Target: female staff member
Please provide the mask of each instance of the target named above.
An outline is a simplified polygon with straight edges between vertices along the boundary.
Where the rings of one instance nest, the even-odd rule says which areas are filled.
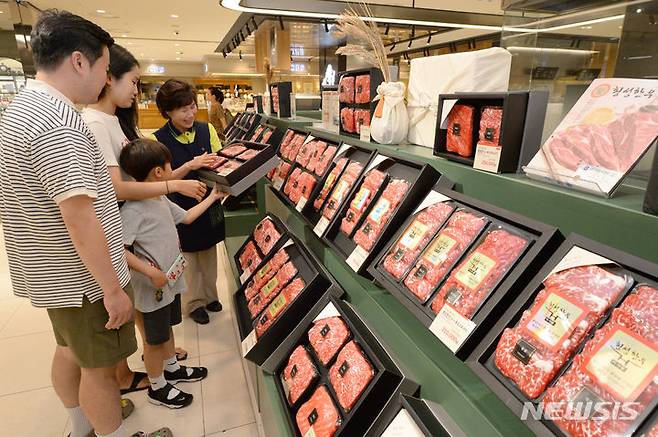
[[[209,120],[218,133],[218,134],[222,139],[224,130],[226,129],[227,123],[226,111],[222,105],[224,101],[224,93],[218,88],[213,86],[208,90],[208,94],[210,103]]]
[[[195,121],[197,110],[195,90],[188,83],[178,80],[170,79],[161,86],[156,97],[156,103],[161,115],[168,120],[166,124],[153,134],[154,138],[166,146],[172,154],[173,178],[197,179],[197,163],[201,163],[208,168],[214,161],[212,154],[222,147],[215,128],[211,124]],[[217,243],[224,241],[225,233],[223,212],[220,203],[216,203],[191,225],[180,225],[178,229],[181,246],[188,266],[185,275],[187,286],[186,311],[194,321],[200,324],[210,323],[207,311],[220,312],[222,307],[218,297],[217,283]],[[170,195],[170,199],[186,210],[194,206],[197,202],[174,193]]]

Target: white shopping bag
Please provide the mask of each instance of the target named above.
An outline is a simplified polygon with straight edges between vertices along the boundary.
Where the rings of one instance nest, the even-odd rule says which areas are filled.
[[[376,111],[371,122],[371,135],[374,140],[381,144],[397,144],[403,142],[407,137],[409,121],[406,106],[404,102],[405,90],[405,85],[401,82],[384,82],[377,87],[378,96],[375,98],[380,100]]]

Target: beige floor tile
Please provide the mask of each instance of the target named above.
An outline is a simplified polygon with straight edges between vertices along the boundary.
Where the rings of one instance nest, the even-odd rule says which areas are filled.
[[[227,351],[234,351],[237,353],[237,345],[233,329],[233,318],[229,308],[225,306],[225,308],[221,313],[210,313],[210,323],[206,325],[199,325],[198,330],[199,352],[201,356]]]
[[[52,333],[52,326],[46,309],[33,307],[28,299],[20,299],[20,305],[18,309],[0,331],[0,338],[14,337],[37,333],[48,332]]]
[[[227,430],[223,432],[208,434],[207,437],[259,437],[257,425],[254,423],[247,425]]]
[[[22,304],[23,300],[18,298],[12,299],[0,300],[0,333],[18,310]]]
[[[2,268],[0,262],[0,301],[4,300],[17,298],[13,293],[13,291],[10,276],[7,269],[5,272]]]
[[[52,331],[4,339],[0,339],[0,350],[4,351],[5,355],[12,358],[0,360],[0,396],[25,391],[39,389],[51,386],[50,369],[56,344]],[[28,416],[23,420],[29,420]]]
[[[202,382],[205,429],[207,434],[215,433],[249,424],[255,421],[240,358],[237,352],[223,352],[215,354],[201,356],[201,365],[210,368],[209,376]]]
[[[52,387],[42,389],[24,392],[0,397],[0,426],[2,436],[28,436],[51,437],[61,437],[68,420],[67,412],[60,402]]]

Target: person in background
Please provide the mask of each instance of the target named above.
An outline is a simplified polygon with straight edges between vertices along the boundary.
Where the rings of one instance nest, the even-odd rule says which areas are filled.
[[[140,75],[139,64],[132,54],[122,46],[115,44],[110,48],[110,64],[108,77],[97,102],[83,109],[82,116],[94,135],[104,157],[118,201],[147,199],[169,194],[169,190],[201,201],[206,191],[206,184],[191,180],[173,180],[164,182],[137,182],[122,169],[118,163],[122,148],[130,141],[138,138],[136,100]],[[126,359],[117,364],[117,376],[122,394],[148,389],[149,385],[146,373],[131,371]],[[182,360],[186,355],[185,350],[179,349],[178,357]]]
[[[208,96],[210,104],[209,121],[213,126],[219,135],[220,139],[225,140],[224,131],[228,125],[226,111],[222,105],[224,101],[224,94],[218,87],[211,87],[208,91]]]
[[[177,179],[183,178],[193,180],[198,178],[197,169],[211,166],[215,160],[214,154],[221,148],[220,140],[215,129],[211,124],[195,121],[197,107],[195,91],[191,85],[183,81],[170,79],[161,86],[156,97],[156,104],[163,117],[167,119],[167,123],[153,134],[153,138],[167,147],[172,155],[172,178]],[[217,244],[225,239],[224,216],[220,203],[216,203],[193,223],[188,225],[182,224],[177,227],[183,253],[187,262],[186,279],[187,285],[185,311],[197,324],[209,324],[209,315],[207,311],[218,312],[223,308],[218,298],[217,281]],[[169,196],[172,201],[185,210],[192,208],[198,202],[174,193]]]
[[[93,135],[74,106],[95,103],[106,81],[109,64],[109,49],[114,42],[110,35],[94,23],[65,11],[48,10],[41,14],[31,33],[31,44],[37,73],[35,80],[29,80],[23,92],[16,96],[4,114],[0,129],[0,211],[5,237],[13,291],[17,296],[29,298],[33,306],[47,309],[57,343],[52,365],[52,380],[55,391],[66,408],[70,418],[72,437],[84,437],[92,431],[98,436],[125,437],[115,365],[136,351],[130,276],[123,244],[121,221],[117,201],[103,157]],[[171,436],[171,431],[165,428],[155,432],[162,436]]]

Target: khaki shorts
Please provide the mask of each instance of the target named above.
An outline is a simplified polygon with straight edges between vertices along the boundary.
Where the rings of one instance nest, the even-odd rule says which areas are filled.
[[[135,335],[134,321],[130,321],[117,330],[109,330],[104,327],[109,318],[102,298],[92,304],[85,295],[82,307],[48,309],[48,314],[50,318],[57,344],[64,347],[68,347],[77,359],[81,368],[108,368],[133,354],[137,349],[137,343]],[[132,287],[129,283],[125,288],[125,292],[134,300]]]

